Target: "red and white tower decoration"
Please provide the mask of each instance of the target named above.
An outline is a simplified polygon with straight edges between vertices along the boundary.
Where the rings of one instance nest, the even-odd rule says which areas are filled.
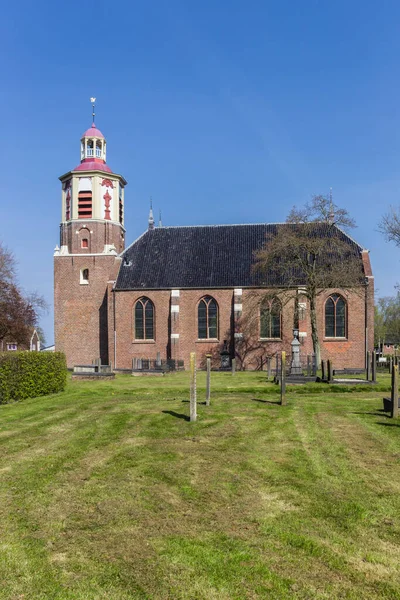
[[[56,250],[56,254],[118,254],[123,251],[125,234],[124,223],[124,189],[127,182],[122,176],[114,173],[106,163],[107,146],[105,137],[95,124],[94,117],[95,98],[91,98],[93,122],[90,128],[85,131],[81,138],[81,162],[74,169],[59,177],[62,184],[62,211],[60,241],[60,248]]]

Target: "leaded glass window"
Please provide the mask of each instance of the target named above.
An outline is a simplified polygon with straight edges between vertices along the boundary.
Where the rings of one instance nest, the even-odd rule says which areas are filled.
[[[281,339],[281,304],[278,299],[274,298],[274,299],[265,301],[261,304],[260,313],[260,337],[270,339]]]
[[[327,300],[325,304],[325,337],[346,337],[346,303],[342,297],[337,294],[332,294]]]
[[[142,297],[136,302],[135,309],[135,339],[142,340],[154,340],[154,305],[148,298]]]
[[[218,306],[215,300],[210,296],[206,296],[200,300],[198,307],[198,339],[218,339]]]

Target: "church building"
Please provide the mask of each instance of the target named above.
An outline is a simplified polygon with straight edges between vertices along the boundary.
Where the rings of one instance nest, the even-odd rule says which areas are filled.
[[[122,175],[114,173],[106,162],[106,140],[94,123],[81,137],[80,164],[60,177],[62,192],[60,243],[54,252],[55,349],[66,354],[68,367],[90,364],[97,359],[115,369],[131,369],[134,359],[156,359],[181,361],[188,369],[190,352],[196,352],[198,366],[203,365],[207,354],[218,357],[224,343],[232,358],[237,358],[239,368],[260,369],[268,358],[283,350],[290,352],[296,308],[302,356],[313,352],[308,301],[301,286],[294,290],[290,301],[283,303],[278,295],[286,282],[269,279],[266,286],[254,270],[254,253],[263,247],[267,234],[274,234],[282,224],[210,225],[206,226],[156,227],[151,210],[147,230],[135,241],[126,247],[124,211],[126,181]],[[374,282],[368,252],[342,231],[337,231],[358,259],[365,279],[363,290],[333,289],[324,291],[317,297],[317,319],[322,359],[332,359],[335,368],[365,367],[366,350],[373,350],[374,304]]]

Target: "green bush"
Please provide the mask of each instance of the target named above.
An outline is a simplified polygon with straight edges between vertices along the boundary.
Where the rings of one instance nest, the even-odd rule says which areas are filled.
[[[5,404],[14,401],[59,392],[65,389],[67,373],[65,355],[59,352],[54,353],[42,352],[9,352],[0,354],[0,404]]]

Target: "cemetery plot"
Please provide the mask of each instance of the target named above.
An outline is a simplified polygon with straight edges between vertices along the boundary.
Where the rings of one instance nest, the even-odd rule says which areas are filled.
[[[380,410],[382,396],[390,391],[389,375],[378,374],[377,387],[328,386],[314,383],[287,387],[287,406],[281,408],[279,387],[266,380],[266,372],[211,372],[212,403],[206,406],[207,371],[196,372],[197,420],[190,422],[189,397],[190,371],[169,374],[162,378],[137,378],[118,374],[115,380],[69,381],[66,392],[0,407],[1,419],[0,444],[2,559],[0,563],[0,598],[106,598],[110,600],[145,598],[175,598],[183,600],[218,598],[275,598],[283,600],[360,598],[370,600],[400,598],[398,517],[400,513],[398,444],[400,428]]]

